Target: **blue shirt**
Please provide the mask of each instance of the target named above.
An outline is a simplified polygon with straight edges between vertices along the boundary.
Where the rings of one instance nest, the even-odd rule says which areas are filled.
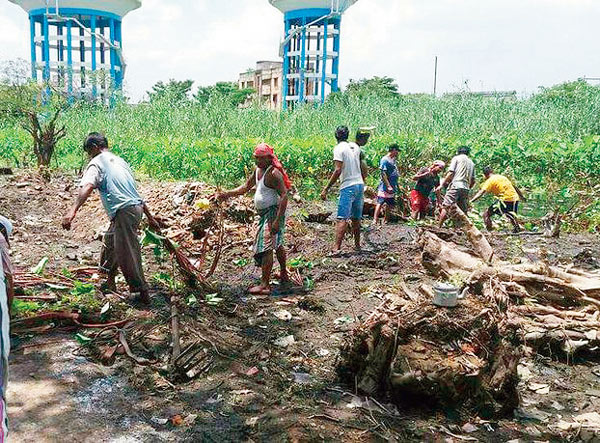
[[[381,159],[380,164],[380,170],[387,176],[388,180],[394,191],[395,194],[398,189],[399,172],[396,165],[396,160],[389,157],[388,154]],[[378,189],[378,192],[387,192],[387,190],[383,179],[381,179]]]
[[[135,180],[128,164],[121,158],[108,151],[104,151],[92,159],[85,172],[80,185],[92,184],[99,192],[104,207],[110,219],[114,218],[118,210],[132,206],[141,205],[143,201],[137,192]]]

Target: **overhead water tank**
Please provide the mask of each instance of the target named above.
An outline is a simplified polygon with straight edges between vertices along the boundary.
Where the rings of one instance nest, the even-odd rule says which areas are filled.
[[[358,0],[269,0],[270,3],[284,14],[284,39],[282,44],[283,70],[282,95],[284,108],[292,106],[297,103],[310,102],[323,102],[328,94],[339,90],[339,65],[341,18],[343,13]]]
[[[31,70],[33,78],[51,83],[71,95],[104,96],[122,86],[125,66],[122,50],[122,19],[129,12],[142,6],[140,0],[8,0],[20,6],[28,13],[30,21],[31,51]]]

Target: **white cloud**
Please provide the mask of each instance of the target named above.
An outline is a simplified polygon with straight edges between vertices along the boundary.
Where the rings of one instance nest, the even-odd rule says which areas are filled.
[[[600,76],[600,53],[597,49],[597,19],[600,15],[600,2],[589,0],[361,0],[346,12],[342,22],[341,65],[341,81],[343,85],[351,78],[388,75],[395,78],[404,92],[431,92],[434,56],[439,55],[439,91],[453,90],[467,80],[473,89],[532,91],[539,85],[549,85],[587,75]],[[142,8],[131,13],[124,19],[123,27],[125,55],[128,63],[126,86],[131,95],[138,99],[158,80],[191,78],[200,86],[221,80],[233,80],[258,60],[277,59],[279,42],[283,32],[283,16],[265,0],[229,0],[218,2],[207,0],[144,0]],[[21,9],[6,1],[0,1],[0,59],[29,58],[29,27],[26,15]]]

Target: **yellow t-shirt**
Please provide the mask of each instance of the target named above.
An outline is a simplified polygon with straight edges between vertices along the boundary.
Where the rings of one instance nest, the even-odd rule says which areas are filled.
[[[516,202],[520,200],[517,192],[511,182],[507,177],[497,174],[492,174],[483,184],[481,188],[497,197],[500,200],[506,202]]]

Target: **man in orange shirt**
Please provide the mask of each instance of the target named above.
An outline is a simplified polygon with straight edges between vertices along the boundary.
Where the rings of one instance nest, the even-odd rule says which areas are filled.
[[[520,227],[516,218],[518,210],[519,201],[525,199],[519,188],[515,185],[505,176],[498,174],[494,174],[491,167],[486,167],[483,171],[486,181],[482,184],[481,188],[471,201],[473,203],[487,193],[494,195],[498,199],[483,213],[483,219],[487,229],[490,231],[493,229],[491,218],[492,215],[505,215],[513,225],[513,232],[520,232]]]

